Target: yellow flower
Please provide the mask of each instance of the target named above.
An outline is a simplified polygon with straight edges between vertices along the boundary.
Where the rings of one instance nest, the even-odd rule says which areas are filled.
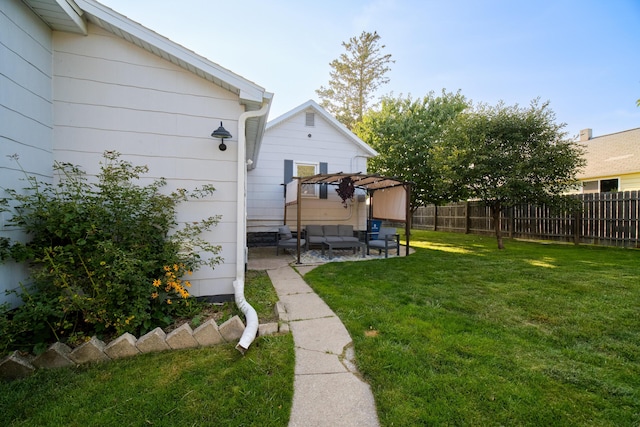
[[[174,264],[173,267],[174,271],[178,271],[179,268],[177,264]]]
[[[172,303],[171,299],[167,299],[167,304],[170,304],[168,305],[172,304]]]
[[[185,286],[190,287],[191,287],[191,283],[188,281],[186,281],[184,282]]]
[[[161,284],[162,283],[160,279],[155,279],[153,282],[153,286],[155,287],[159,287]]]
[[[169,266],[165,266],[163,267],[165,272],[166,270],[167,272],[170,271],[170,267]]]
[[[156,292],[153,292],[151,295],[154,300],[156,298],[160,295]]]

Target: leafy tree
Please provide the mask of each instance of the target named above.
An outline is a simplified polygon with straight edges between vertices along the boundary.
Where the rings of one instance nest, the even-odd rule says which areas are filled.
[[[575,176],[584,164],[583,151],[575,141],[566,139],[567,133],[562,130],[566,124],[555,124],[555,114],[549,107],[549,102],[542,103],[536,98],[527,109],[516,106],[506,106],[501,102],[494,107],[481,105],[471,111],[458,115],[453,125],[447,131],[438,156],[451,180],[462,183],[469,197],[481,200],[490,207],[499,250],[504,248],[500,227],[500,213],[512,206],[523,203],[542,203],[553,206],[566,200],[560,196],[576,184]]]
[[[468,106],[466,99],[459,93],[447,93],[443,90],[441,95],[437,97],[432,93],[420,99],[384,97],[379,110],[371,110],[366,113],[362,122],[355,129],[356,134],[379,153],[375,158],[369,160],[369,171],[413,182],[411,202],[412,211],[427,204],[440,204],[452,200],[457,200],[459,186],[442,179],[441,165],[434,159],[434,152],[442,137],[444,130],[454,118]]]
[[[316,92],[321,99],[320,104],[337,118],[342,123],[351,130],[357,122],[361,121],[364,113],[369,107],[375,91],[382,85],[388,83],[389,78],[384,76],[390,69],[388,65],[394,62],[391,58],[391,54],[382,54],[385,45],[379,45],[380,37],[377,33],[364,32],[358,37],[351,37],[348,42],[342,43],[346,51],[330,63],[331,68],[329,86],[327,87],[321,86]]]

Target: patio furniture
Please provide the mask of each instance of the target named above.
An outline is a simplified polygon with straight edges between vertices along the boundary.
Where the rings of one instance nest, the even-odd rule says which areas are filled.
[[[329,259],[333,259],[333,249],[353,249],[353,253],[361,252],[363,259],[365,256],[365,249],[366,243],[355,240],[357,241],[348,240],[350,241],[326,241],[322,243],[322,255],[324,255],[325,247],[329,248],[328,249],[328,255]]]
[[[307,249],[312,246],[319,246],[324,250],[328,243],[332,243],[339,242],[341,248],[358,248],[359,238],[354,236],[353,225],[316,225],[312,224],[306,226],[306,233]],[[332,246],[337,248],[339,246]]]
[[[283,226],[279,227],[278,235],[278,239],[276,249],[276,254],[278,257],[280,249],[297,249],[298,240],[293,234],[288,225]],[[306,246],[306,240],[301,237],[300,242],[301,247]]]
[[[400,254],[399,243],[399,234],[397,234],[395,228],[387,227],[381,227],[379,231],[372,233],[367,233],[367,256],[371,248],[379,250],[379,254],[381,254],[383,249],[385,253],[385,258],[388,258],[388,253],[389,249],[396,249]]]

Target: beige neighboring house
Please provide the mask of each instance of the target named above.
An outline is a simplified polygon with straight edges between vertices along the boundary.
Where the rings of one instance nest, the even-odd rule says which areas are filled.
[[[591,128],[580,131],[580,142],[585,148],[586,167],[577,177],[582,184],[579,190],[580,193],[614,192],[640,190],[640,127],[629,130],[601,136],[593,137]]]

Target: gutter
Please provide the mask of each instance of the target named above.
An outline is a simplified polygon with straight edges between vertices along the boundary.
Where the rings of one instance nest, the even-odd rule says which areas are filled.
[[[237,178],[237,231],[236,240],[237,244],[236,253],[236,279],[233,283],[235,299],[236,304],[245,317],[246,321],[246,326],[238,344],[234,347],[243,354],[247,351],[249,347],[256,337],[259,323],[256,311],[246,300],[244,294],[245,272],[245,264],[247,256],[246,244],[241,243],[246,241],[246,188],[247,184],[246,173],[246,134],[245,136],[247,118],[258,117],[265,115],[269,109],[269,103],[265,102],[259,110],[245,112],[241,114],[238,121]]]

